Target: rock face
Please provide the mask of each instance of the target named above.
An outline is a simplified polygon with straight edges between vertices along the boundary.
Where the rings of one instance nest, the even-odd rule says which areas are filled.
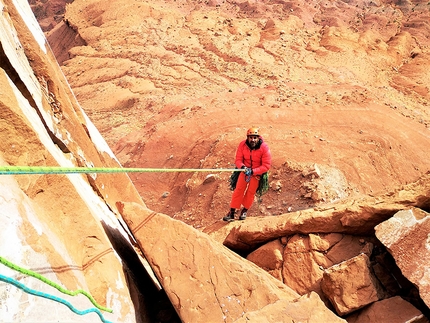
[[[302,297],[258,267],[254,266],[213,240],[209,236],[167,216],[150,210],[136,203],[118,203],[121,214],[132,231],[152,267],[156,269],[156,273],[166,292],[184,322],[249,322],[276,322],[280,319],[285,322],[292,321],[311,321],[324,318],[331,322],[343,322],[327,308],[316,294],[312,294],[307,297]],[[306,307],[306,311],[299,309]]]
[[[103,318],[108,321],[123,322],[136,322],[136,316],[147,317],[146,311],[136,314],[134,306],[139,304],[134,281],[130,281],[126,260],[120,258],[110,239],[115,235],[116,245],[124,249],[133,247],[128,234],[121,225],[113,202],[121,195],[130,200],[145,205],[125,173],[111,176],[87,175],[11,175],[0,175],[0,203],[1,207],[0,224],[2,231],[0,238],[1,273],[0,292],[0,321],[9,322],[23,321],[42,322],[53,321],[96,322]],[[119,167],[118,162],[102,137],[77,103],[26,1],[0,1],[0,114],[0,165],[53,166],[84,166]],[[92,296],[98,306],[114,311],[101,310],[83,295],[72,297],[39,279],[40,275],[68,291],[82,290]],[[22,270],[29,270],[38,277],[33,277]],[[72,308],[81,313],[72,312]]]
[[[421,297],[426,304],[430,307],[430,273],[428,264],[430,260],[430,218],[427,212],[414,208],[407,210],[399,211],[390,219],[376,226],[376,235],[381,242],[385,245],[396,261],[404,276],[417,286]]]
[[[120,206],[122,215],[143,248],[150,262],[155,268],[159,268],[157,274],[171,296],[174,304],[178,309],[183,319],[188,322],[200,321],[205,317],[210,321],[217,321],[227,317],[233,321],[248,309],[253,310],[283,298],[292,300],[299,296],[275,280],[266,285],[263,283],[267,274],[252,266],[248,269],[243,259],[231,253],[221,245],[213,241],[208,237],[178,221],[173,222],[169,217],[151,211],[134,204],[124,204]],[[266,294],[266,289],[270,290],[271,296],[267,299],[261,296]],[[248,286],[240,286],[245,276]]]

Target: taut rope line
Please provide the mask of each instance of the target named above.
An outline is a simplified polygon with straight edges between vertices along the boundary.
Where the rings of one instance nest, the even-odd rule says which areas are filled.
[[[241,172],[246,171],[243,169],[218,168],[212,169],[198,169],[164,168],[120,168],[122,167],[115,168],[93,167],[71,167],[37,166],[0,166],[0,175],[9,175],[32,174],[69,174],[92,173],[132,173],[155,172]]]

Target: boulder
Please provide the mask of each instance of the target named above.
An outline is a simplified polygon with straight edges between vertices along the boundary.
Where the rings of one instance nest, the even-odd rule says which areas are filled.
[[[365,306],[383,298],[384,294],[382,287],[372,273],[368,256],[363,253],[357,256],[339,264],[335,265],[324,271],[323,277],[321,283],[321,289],[333,305],[337,313],[341,316],[348,314]]]
[[[338,323],[339,322],[347,322],[333,313],[320,306],[321,302],[317,294],[312,292],[301,297],[295,302],[289,302],[282,299],[274,304],[270,304],[259,311],[253,312],[248,312],[234,323],[259,323],[263,322],[268,323],[291,322],[313,322],[317,323],[322,322]]]
[[[369,196],[354,200],[346,201],[294,212],[287,213],[274,217],[250,217],[244,222],[235,222],[215,230],[204,230],[211,236],[233,250],[242,251],[251,251],[265,242],[298,233],[302,234],[317,233],[341,233],[357,235],[373,235],[375,226],[389,219],[397,212],[406,208],[415,207],[426,209],[430,209],[430,171],[415,182],[404,186],[395,191],[379,197]]]
[[[283,282],[282,275],[283,255],[284,247],[278,238],[264,245],[248,255],[246,259],[254,263],[258,266],[266,271],[274,277]]]
[[[318,260],[319,256],[318,253],[310,249],[309,238],[308,236],[303,237],[300,235],[294,235],[288,241],[284,251],[284,260],[282,274],[284,283],[296,291],[301,295],[305,294],[313,290],[322,294],[319,287],[324,268],[320,265]]]
[[[374,198],[370,198],[366,201],[362,201],[359,206],[354,202],[350,202],[335,204],[315,209],[308,209],[290,213],[286,213],[276,217],[251,217],[244,222],[240,223],[234,223],[220,231],[210,233],[219,241],[223,241],[224,245],[234,250],[242,251],[251,250],[265,242],[281,237],[292,235],[298,233],[302,234],[317,233],[342,233],[359,235],[362,234],[369,235],[374,233],[374,226],[386,220],[405,206],[394,203],[381,203],[376,205]]]
[[[403,275],[407,278],[419,289],[419,293],[422,299],[429,308],[430,304],[430,268],[428,264],[430,263],[430,218],[427,213],[420,209],[416,208],[399,211],[391,218],[375,227],[376,233],[376,237],[383,243],[394,258]]]
[[[283,256],[283,267],[282,272],[283,282],[301,295],[314,291],[323,296],[320,285],[324,270],[336,264],[354,257],[363,252],[370,256],[372,248],[372,243],[365,241],[372,239],[340,234],[332,233],[334,234],[310,234],[307,236],[299,235],[295,235],[290,238],[286,244]]]
[[[423,315],[424,314],[411,304],[399,296],[394,297],[375,302],[370,305],[359,312],[350,315],[345,318],[350,323],[372,323],[376,322],[381,323],[402,323],[406,322],[421,323],[426,323],[430,321]]]

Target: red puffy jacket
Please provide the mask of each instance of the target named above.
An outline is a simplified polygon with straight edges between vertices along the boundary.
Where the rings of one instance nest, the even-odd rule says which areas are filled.
[[[241,168],[244,166],[253,170],[253,175],[260,175],[266,172],[270,169],[271,165],[271,154],[270,150],[268,146],[260,135],[260,141],[253,150],[247,145],[247,140],[243,140],[239,145],[236,152],[235,164],[237,168]]]

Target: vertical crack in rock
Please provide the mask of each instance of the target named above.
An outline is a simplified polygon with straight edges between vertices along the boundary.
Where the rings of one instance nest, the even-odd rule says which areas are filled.
[[[130,292],[132,300],[136,309],[142,309],[136,312],[142,315],[147,312],[148,317],[136,317],[136,322],[140,323],[147,322],[165,322],[180,323],[181,321],[174,308],[163,289],[158,289],[139,258],[137,253],[142,251],[137,246],[133,247],[118,230],[107,225],[101,222],[115,251],[117,252],[123,263],[124,271],[137,287],[137,290],[133,292],[130,287]]]
[[[14,68],[10,62],[4,51],[3,47],[0,43],[0,66],[6,73],[11,80],[24,97],[34,109],[38,115],[43,125],[52,141],[58,146],[63,153],[70,153],[70,151],[64,143],[54,135],[47,125],[36,104],[32,96]],[[46,93],[44,93],[45,97],[46,99]]]
[[[215,299],[218,305],[220,310],[223,314],[223,321],[226,322],[227,314],[228,313],[224,311],[225,304],[221,303],[220,297],[217,293],[217,284],[214,280],[214,277],[217,278],[217,271],[213,269],[216,267],[212,264],[212,258],[209,258],[208,269],[210,283],[213,287],[213,293],[215,297]]]

